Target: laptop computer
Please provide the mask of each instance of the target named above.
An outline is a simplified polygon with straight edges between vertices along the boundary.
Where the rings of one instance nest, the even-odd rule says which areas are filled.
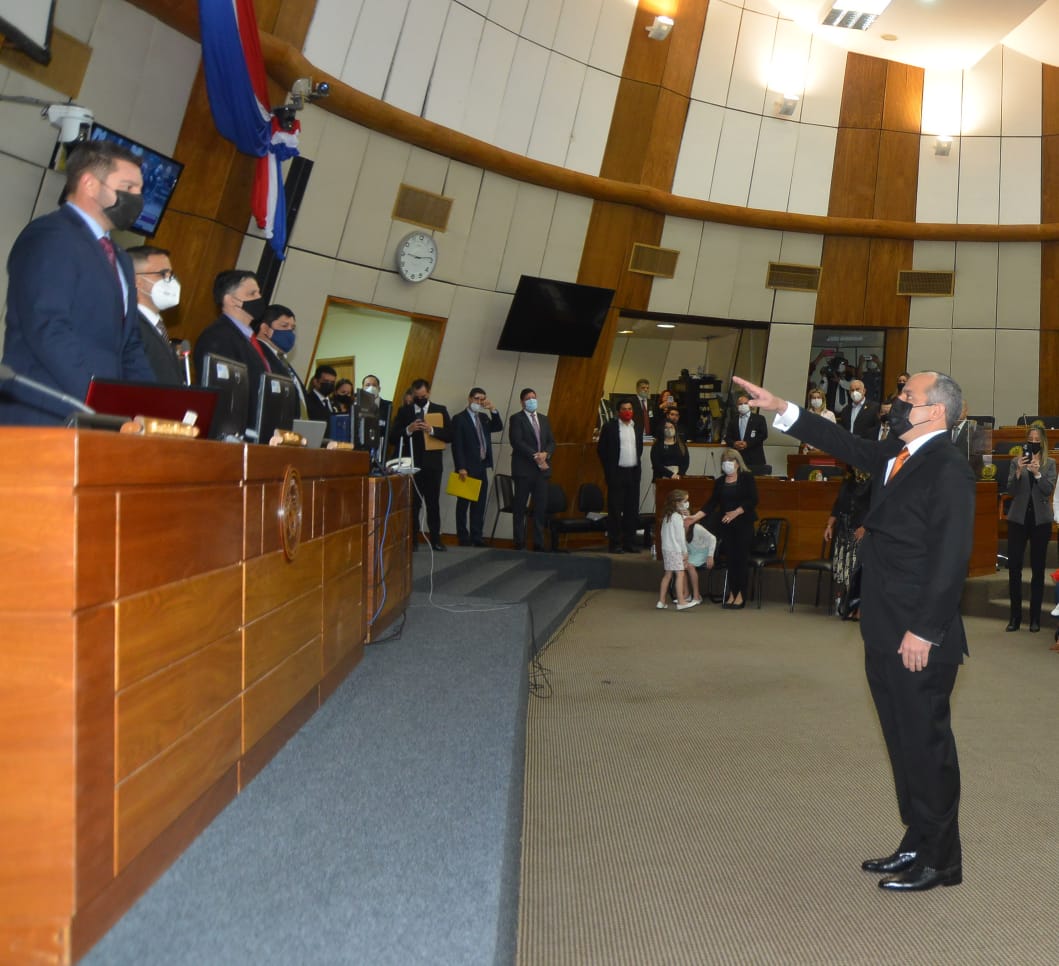
[[[138,382],[91,379],[84,403],[97,412],[131,419],[138,415],[187,423],[199,427],[202,439],[208,437],[218,399],[217,390],[199,387],[173,386]],[[189,420],[190,414],[194,414],[194,421]]]
[[[328,425],[327,421],[322,421],[302,419],[293,419],[292,430],[298,433],[306,439],[308,448],[320,448]]]

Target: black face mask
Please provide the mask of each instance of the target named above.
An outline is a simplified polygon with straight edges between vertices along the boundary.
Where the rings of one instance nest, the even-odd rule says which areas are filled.
[[[916,408],[921,408],[930,404],[915,405],[905,400],[897,399],[892,403],[889,418],[891,432],[897,436],[901,436],[915,427],[909,418],[912,411]]]
[[[330,395],[333,391],[336,383],[328,381],[320,383],[319,390],[322,395]]]
[[[413,396],[414,405],[421,408],[427,404],[429,396]]]
[[[249,300],[244,300],[241,307],[243,311],[250,315],[253,322],[258,322],[263,316],[267,308],[267,301],[262,297]]]
[[[117,230],[129,230],[142,213],[144,201],[142,195],[134,194],[122,190],[112,189],[115,194],[115,200],[113,204],[102,209],[104,213]]]
[[[880,423],[888,423],[890,419],[889,413],[884,413],[879,415],[879,419]]]
[[[1041,443],[1037,442],[1030,442],[1026,445],[1028,445],[1030,452],[1034,454],[1038,454],[1041,450]]]

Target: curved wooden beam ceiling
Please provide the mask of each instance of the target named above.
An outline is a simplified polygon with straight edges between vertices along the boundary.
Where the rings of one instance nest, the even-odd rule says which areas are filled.
[[[780,231],[834,236],[932,241],[997,242],[1042,242],[1059,240],[1059,223],[1032,225],[982,225],[908,222],[878,219],[818,216],[740,207],[674,195],[657,189],[580,173],[508,151],[406,112],[361,92],[314,66],[295,47],[265,31],[260,31],[261,47],[269,77],[288,91],[296,79],[308,76],[331,85],[331,94],[316,105],[334,115],[433,152],[517,180],[601,201],[630,205],[661,214],[713,223]],[[194,6],[181,0],[132,0],[133,4],[195,40],[200,40]]]

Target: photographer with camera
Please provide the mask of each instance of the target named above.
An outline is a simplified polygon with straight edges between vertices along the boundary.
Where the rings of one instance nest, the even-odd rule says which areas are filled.
[[[1043,428],[1031,427],[1017,457],[1010,461],[1006,492],[1012,499],[1007,516],[1008,528],[1008,560],[1010,619],[1005,631],[1012,632],[1020,629],[1022,612],[1022,569],[1026,543],[1030,544],[1031,585],[1030,600],[1030,632],[1039,632],[1043,592],[1045,563],[1052,522],[1052,495],[1055,488],[1057,471],[1055,460],[1050,457],[1047,437]]]

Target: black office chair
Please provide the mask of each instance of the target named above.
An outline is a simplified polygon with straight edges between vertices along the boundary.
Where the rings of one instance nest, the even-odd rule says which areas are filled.
[[[769,464],[762,464],[760,465],[748,467],[751,472],[754,477],[762,476],[771,476],[772,472],[772,466]]]
[[[513,479],[510,475],[500,474],[494,474],[494,486],[497,507],[490,539],[494,539],[500,513],[512,514],[514,502]]]
[[[828,603],[827,614],[832,615],[834,604],[834,578],[833,561],[835,546],[835,542],[823,539],[820,558],[813,560],[802,561],[794,568],[791,582],[790,611],[794,611],[796,596],[796,582],[799,571],[803,570],[816,573],[817,577],[814,607],[818,608],[822,579],[825,574],[829,577]]]
[[[551,536],[551,551],[560,552],[561,539],[564,535],[573,533],[577,534],[606,532],[606,517],[604,511],[604,499],[601,489],[593,483],[582,483],[578,490],[577,506],[581,517],[558,517],[553,515],[549,525]],[[565,510],[566,500],[563,495],[563,510]],[[561,511],[552,510],[553,514]]]
[[[812,479],[830,479],[836,477],[841,477],[845,472],[845,468],[834,465],[803,464],[796,467],[794,480],[806,481]]]
[[[758,609],[762,609],[763,601],[761,590],[762,570],[768,566],[779,565],[782,569],[788,599],[790,594],[790,583],[785,561],[790,528],[790,522],[785,518],[767,517],[759,520],[752,545],[749,563],[751,574],[750,588],[756,600]]]

